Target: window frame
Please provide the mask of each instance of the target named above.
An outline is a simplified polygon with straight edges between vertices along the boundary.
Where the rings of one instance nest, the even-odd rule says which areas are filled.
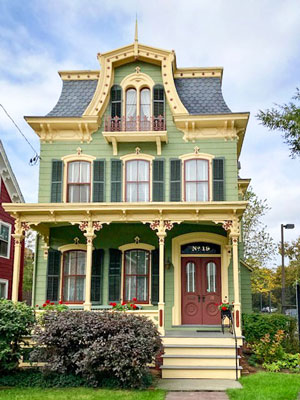
[[[62,255],[62,266],[61,283],[60,298],[64,305],[65,304],[84,304],[85,300],[85,299],[81,301],[68,301],[64,299],[64,287],[65,277],[71,277],[75,276],[76,277],[80,276],[81,277],[85,277],[84,284],[85,287],[86,273],[86,249],[79,248],[77,249],[72,248],[67,250],[65,250]],[[65,275],[64,271],[65,265],[65,259],[67,254],[72,252],[84,252],[85,254],[85,275],[77,275],[79,274],[73,275],[75,274],[69,275]],[[76,258],[76,273],[77,271],[77,256]],[[75,280],[75,291],[76,289],[76,278]]]
[[[7,299],[8,299],[8,292],[9,280],[1,278],[0,279],[0,284],[4,284],[5,286],[5,292],[4,296],[6,296],[2,298]],[[1,296],[0,298],[1,300]]]
[[[151,175],[150,173],[151,165],[149,160],[139,159],[133,159],[125,162],[125,202],[128,203],[134,203],[136,202],[141,203],[145,203],[150,202],[151,194],[150,196],[151,186]],[[127,178],[127,164],[136,161],[137,163],[137,177],[138,175],[139,168],[138,166],[140,161],[145,162],[149,163],[148,164],[148,172],[149,180],[147,181],[138,181],[140,180],[134,181],[128,181]],[[137,201],[127,201],[127,184],[136,184],[137,186]],[[139,201],[139,191],[138,189],[140,184],[146,184],[148,183],[149,190],[148,193],[148,199],[144,201]]]
[[[8,227],[8,233],[7,250],[7,255],[5,256],[0,254],[0,258],[9,259],[10,259],[11,251],[11,241],[12,225],[10,223],[0,220],[0,228],[2,224],[3,225],[7,227]]]
[[[122,87],[121,86],[116,84],[111,87],[110,94],[110,115],[112,119],[116,118],[117,117],[120,119],[122,118]],[[117,115],[113,117],[112,114],[113,109],[112,105],[114,104],[120,104],[120,113],[121,115],[118,116]],[[112,92],[113,90],[117,90],[120,91],[121,97],[121,99],[119,100],[112,100]]]
[[[75,186],[89,186],[89,192],[88,201],[86,202],[78,202],[81,203],[90,203],[91,201],[91,196],[92,178],[92,164],[90,161],[84,160],[72,160],[74,161],[69,161],[67,164],[67,180],[66,184],[67,190],[67,203],[71,203],[69,200],[69,189],[70,185]],[[90,172],[89,170],[90,181],[88,182],[74,183],[70,183],[69,180],[69,172],[70,164],[75,163],[77,162],[82,163],[87,163],[89,164]],[[74,203],[76,202],[71,202]]]
[[[150,295],[151,281],[151,250],[142,248],[132,248],[125,250],[123,253],[123,274],[122,272],[123,278],[123,286],[122,301],[127,303],[131,303],[132,299],[129,300],[125,298],[126,290],[126,278],[127,276],[131,276],[136,277],[136,281],[137,283],[137,278],[138,276],[147,277],[147,300],[145,301],[141,301],[137,300],[136,304],[145,304],[150,305],[151,293]],[[142,251],[146,253],[148,253],[148,271],[147,275],[143,274],[126,274],[126,253],[130,252],[132,251]],[[136,294],[137,292],[137,284],[136,286]],[[137,298],[137,294],[133,297]]]
[[[201,158],[189,158],[191,159],[184,160],[184,187],[184,201],[187,202],[206,202],[211,200],[210,191],[210,174],[211,176],[210,169],[210,165],[209,160]],[[207,176],[207,180],[198,180],[188,181],[186,178],[186,172],[187,170],[186,165],[188,162],[195,161],[193,160],[200,161],[205,161],[207,164],[208,175]],[[206,200],[198,200],[197,197],[197,190],[196,193],[196,199],[195,201],[187,200],[186,189],[187,189],[186,184],[188,183],[196,183],[196,185],[199,183],[207,183],[207,187],[208,199]]]

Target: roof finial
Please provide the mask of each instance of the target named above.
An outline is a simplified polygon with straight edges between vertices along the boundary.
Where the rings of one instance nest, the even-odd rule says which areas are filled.
[[[138,42],[138,26],[137,13],[136,15],[135,30],[135,34],[134,41],[137,42]]]

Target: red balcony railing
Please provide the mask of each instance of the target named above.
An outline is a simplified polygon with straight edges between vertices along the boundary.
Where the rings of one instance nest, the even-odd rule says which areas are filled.
[[[136,116],[138,117],[113,117],[107,116],[105,119],[104,132],[111,132],[134,131],[166,131],[166,125],[164,116],[161,115],[157,117],[151,116],[153,117],[145,117],[147,116],[142,117]]]

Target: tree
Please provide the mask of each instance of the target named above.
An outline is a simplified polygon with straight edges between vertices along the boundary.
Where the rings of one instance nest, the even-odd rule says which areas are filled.
[[[246,193],[245,200],[249,201],[248,207],[244,213],[242,221],[244,246],[244,256],[247,263],[254,267],[260,267],[264,266],[273,259],[276,251],[276,246],[274,241],[267,231],[267,226],[262,223],[261,219],[270,209],[266,199],[262,200],[254,193],[251,186]]]
[[[276,104],[277,108],[272,108],[265,111],[260,110],[257,115],[257,118],[261,121],[262,125],[266,126],[271,130],[277,130],[282,131],[285,142],[289,146],[292,158],[295,158],[296,156],[300,156],[300,104],[291,101],[287,104],[281,105]],[[300,91],[297,87],[296,92],[292,99],[299,103],[300,99]]]

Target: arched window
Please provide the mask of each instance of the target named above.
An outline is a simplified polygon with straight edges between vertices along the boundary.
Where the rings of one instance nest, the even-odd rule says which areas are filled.
[[[132,88],[131,88],[126,91],[126,130],[129,131],[135,131],[136,129],[137,103],[137,93],[136,89]]]
[[[207,278],[207,292],[216,292],[216,264],[213,262],[209,262],[206,267],[207,271],[206,270]]]
[[[208,172],[209,164],[208,160],[198,159],[185,160],[185,200],[193,202],[194,201],[209,201],[209,174]]]
[[[126,176],[125,197],[127,202],[146,202],[150,201],[150,162],[146,160],[131,160],[126,162]]]
[[[155,85],[153,89],[153,111],[154,123],[153,130],[161,130],[163,129],[165,114],[165,100],[164,89],[162,85]]]
[[[124,285],[124,301],[132,301],[133,298],[136,298],[138,303],[149,303],[149,268],[150,258],[149,251],[137,249],[125,251]]]
[[[85,299],[85,290],[86,268],[86,251],[75,250],[69,251],[64,253],[63,268],[63,290],[62,297],[64,302],[79,303],[83,302]]]
[[[151,123],[150,125],[151,108],[150,89],[148,88],[143,88],[140,92],[140,130],[143,131],[149,131],[150,129]]]
[[[90,162],[86,161],[74,161],[68,163],[68,167],[67,186],[68,184],[67,193],[67,202],[89,202],[90,200],[91,173],[91,166]]]

